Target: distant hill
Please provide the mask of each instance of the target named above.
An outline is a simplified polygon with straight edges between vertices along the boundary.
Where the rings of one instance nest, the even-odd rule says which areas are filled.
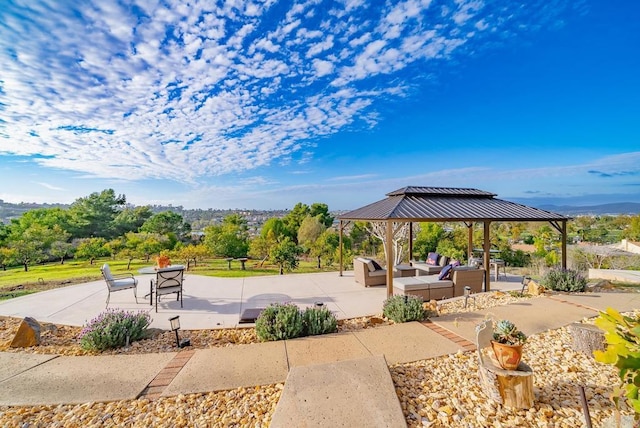
[[[571,215],[575,216],[580,215],[615,215],[624,214],[635,215],[640,214],[640,203],[626,202],[586,206],[568,206],[546,205],[540,205],[538,208],[554,212],[565,215]]]

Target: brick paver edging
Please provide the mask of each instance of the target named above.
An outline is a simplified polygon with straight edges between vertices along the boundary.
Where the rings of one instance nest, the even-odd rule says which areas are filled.
[[[547,298],[563,303],[569,304],[580,308],[594,311],[599,313],[600,311],[599,309],[584,305],[566,300],[561,298],[556,295],[552,295],[550,296],[546,296]]]
[[[436,333],[452,341],[458,345],[463,348],[464,351],[476,351],[476,345],[464,338],[436,324],[430,320],[427,320],[421,323],[421,324],[430,329]]]
[[[180,351],[155,377],[145,388],[138,397],[139,398],[155,399],[160,397],[162,393],[173,380],[195,353],[195,350],[189,350],[185,351]]]

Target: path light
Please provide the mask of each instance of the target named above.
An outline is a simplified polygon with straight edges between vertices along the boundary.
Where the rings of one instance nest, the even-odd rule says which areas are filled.
[[[471,293],[471,287],[469,286],[465,286],[464,289],[464,297],[465,299],[464,308],[467,308],[468,303],[468,299],[471,298],[473,299],[474,307],[475,309],[476,305],[476,298]]]
[[[320,301],[316,301],[315,303],[315,307],[320,308],[322,308],[324,305],[324,303]]]
[[[190,346],[190,339],[185,338],[181,342],[180,340],[178,330],[180,329],[180,325],[179,316],[175,316],[169,319],[172,331],[175,331],[176,337],[176,346],[180,348],[182,348],[186,346]]]

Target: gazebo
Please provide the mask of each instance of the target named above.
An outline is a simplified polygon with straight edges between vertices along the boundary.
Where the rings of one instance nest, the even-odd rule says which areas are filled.
[[[468,227],[468,257],[471,257],[473,249],[473,230],[475,223],[482,223],[484,232],[483,245],[483,265],[487,268],[490,264],[490,223],[495,222],[511,222],[522,221],[549,222],[561,235],[561,262],[564,269],[567,265],[566,249],[567,235],[566,222],[572,218],[559,214],[496,198],[496,194],[476,189],[414,186],[408,186],[386,194],[387,198],[346,213],[339,216],[340,256],[340,275],[342,276],[343,257],[342,252],[342,239],[345,226],[352,221],[386,222],[386,238],[384,244],[386,246],[387,292],[390,297],[393,292],[393,251],[392,244],[394,223],[409,223],[409,254],[412,258],[413,248],[413,234],[412,223],[417,222],[462,222]],[[489,269],[485,269],[485,291],[490,291],[490,278]]]

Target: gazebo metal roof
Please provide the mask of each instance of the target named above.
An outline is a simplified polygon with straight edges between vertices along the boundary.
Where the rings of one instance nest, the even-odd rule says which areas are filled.
[[[497,199],[493,193],[470,188],[457,188],[408,186],[386,194],[387,198],[338,216],[339,220],[359,220],[363,221],[388,220],[421,222],[434,221],[442,222],[449,221],[565,221],[571,218],[556,213],[508,201]]]

